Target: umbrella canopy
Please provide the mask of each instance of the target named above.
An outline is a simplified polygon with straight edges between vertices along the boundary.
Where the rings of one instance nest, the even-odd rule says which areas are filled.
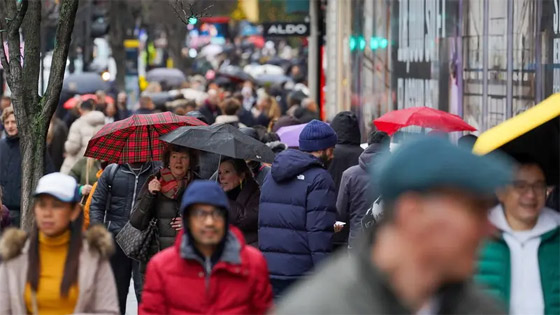
[[[161,137],[160,140],[169,143],[221,155],[239,159],[250,160],[268,163],[272,163],[274,159],[275,155],[269,147],[257,140],[240,132],[238,129],[228,124],[219,124],[210,126],[181,127]]]
[[[92,99],[96,101],[97,97],[95,94],[86,94],[84,95],[79,95],[81,96],[71,98],[64,103],[63,105],[64,109],[71,109],[75,107],[80,102],[81,102]],[[111,96],[106,96],[105,98],[105,102],[114,104],[114,100]]]
[[[257,84],[261,85],[272,84],[282,84],[286,82],[291,81],[291,78],[287,76],[283,75],[267,74],[261,74],[263,75],[256,76],[255,81],[256,79]]]
[[[253,77],[255,77],[268,74],[269,75],[284,75],[284,69],[279,66],[268,64],[263,65],[255,64],[246,65],[243,69],[245,72]]]
[[[433,129],[446,132],[461,131],[476,131],[476,129],[465,122],[459,116],[435,109],[427,107],[414,107],[406,109],[391,111],[373,121],[378,130],[383,131],[391,135],[393,134],[401,128],[409,126],[416,126]]]
[[[74,94],[92,94],[99,90],[106,91],[109,87],[108,83],[104,81],[99,74],[91,72],[83,72],[85,73],[71,74],[65,77],[63,84],[63,92],[66,92]]]
[[[155,69],[148,71],[146,75],[146,80],[149,82],[157,82],[165,84],[169,86],[179,86],[187,80],[183,72],[178,69],[172,68],[155,68]]]
[[[200,52],[199,55],[201,57],[213,58],[224,51],[224,47],[220,45],[214,44],[210,44],[203,47]]]
[[[144,162],[154,160],[160,160],[164,150],[164,143],[159,140],[159,137],[182,126],[199,126],[206,125],[201,121],[191,116],[179,116],[168,112],[162,113],[143,115],[134,115],[126,119],[105,125],[89,142],[84,156],[120,164],[129,163]]]
[[[225,76],[231,79],[239,82],[248,81],[253,81],[253,78],[248,74],[243,71],[240,67],[231,65],[229,65],[224,67],[219,70],[218,74]]]
[[[530,156],[536,161],[540,163],[544,169],[547,178],[547,182],[552,185],[558,185],[560,171],[559,167],[560,161],[559,147],[560,141],[560,94],[554,94],[543,102],[516,116],[484,132],[478,139],[474,146],[473,151],[478,154],[488,154],[497,151],[501,151],[511,155],[516,155],[521,154]]]
[[[281,142],[285,143],[288,147],[299,147],[299,136],[302,131],[307,124],[297,124],[299,125],[294,125],[290,126],[282,127],[278,129],[277,133],[280,138]]]
[[[169,91],[162,91],[164,92],[148,93],[143,93],[142,96],[147,96],[151,98],[153,103],[157,106],[163,105],[167,102],[171,101],[176,97]]]

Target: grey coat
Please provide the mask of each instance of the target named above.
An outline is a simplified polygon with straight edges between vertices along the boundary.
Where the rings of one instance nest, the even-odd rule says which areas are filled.
[[[341,183],[337,199],[337,203],[338,219],[348,223],[350,228],[348,242],[349,247],[353,247],[356,240],[362,231],[361,221],[368,208],[369,208],[378,196],[377,187],[371,181],[370,169],[373,164],[378,162],[383,154],[387,154],[389,151],[383,151],[382,145],[378,144],[372,144],[359,156],[359,165],[353,166],[346,170],[342,175]]]
[[[286,298],[280,303],[275,311],[276,314],[412,314],[413,312],[400,301],[391,288],[384,274],[371,263],[370,257],[373,235],[358,243],[359,250],[349,254],[341,252],[319,270],[308,280],[296,285]],[[506,314],[496,301],[486,296],[470,282],[465,282],[446,286],[440,289],[438,296],[439,300],[439,307],[438,314]]]

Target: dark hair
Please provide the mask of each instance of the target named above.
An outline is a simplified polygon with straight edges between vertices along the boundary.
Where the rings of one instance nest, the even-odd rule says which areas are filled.
[[[69,248],[64,267],[63,276],[60,286],[60,293],[62,297],[67,297],[70,289],[74,285],[78,283],[79,256],[81,252],[83,239],[82,229],[83,223],[83,212],[80,210],[80,214],[76,220],[70,223],[70,237]],[[36,224],[31,233],[28,260],[27,281],[30,285],[33,291],[37,292],[39,286],[40,266],[39,237],[39,230]],[[77,203],[71,203],[71,208],[74,209],[74,207],[78,205]]]
[[[186,153],[188,154],[190,159],[189,168],[192,172],[194,169],[195,171],[198,166],[199,160],[199,155],[197,150],[185,147],[174,145],[169,145],[165,151],[163,155],[163,159],[164,167],[168,168],[169,167],[170,159],[172,152],[182,153]]]
[[[531,165],[535,165],[539,167],[545,176],[546,179],[546,176],[545,169],[540,161],[536,159],[532,156],[528,154],[524,153],[521,153],[517,154],[511,154],[511,156],[518,167],[521,167]]]
[[[266,144],[267,143],[273,142],[276,141],[280,141],[280,137],[274,132],[267,132],[261,137],[260,141]]]
[[[91,100],[87,100],[80,103],[80,109],[88,111],[93,111],[96,105],[95,101],[90,99]]]
[[[223,106],[225,115],[236,115],[240,108],[241,108],[241,104],[240,103],[237,99],[233,98],[226,98],[228,99],[224,100]]]
[[[466,135],[465,135],[459,138],[457,143],[459,147],[466,148],[464,149],[472,150],[478,138],[477,136],[470,134]]]
[[[245,174],[245,178],[246,180],[253,179],[253,175],[247,164],[244,160],[240,159],[234,159],[229,157],[225,157],[220,161],[220,165],[225,162],[227,162],[231,163],[236,173],[239,175]]]
[[[390,145],[390,138],[388,134],[382,131],[373,131],[368,134],[368,145],[375,144],[373,143],[386,145],[388,148]]]

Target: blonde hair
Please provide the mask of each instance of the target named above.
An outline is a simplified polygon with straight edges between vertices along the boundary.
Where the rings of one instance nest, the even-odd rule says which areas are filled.
[[[2,122],[4,123],[7,118],[11,115],[13,114],[15,115],[14,111],[13,106],[8,106],[10,107],[5,108],[2,113]]]

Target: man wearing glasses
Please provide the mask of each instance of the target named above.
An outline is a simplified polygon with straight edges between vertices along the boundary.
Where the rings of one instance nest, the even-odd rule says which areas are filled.
[[[241,232],[233,227],[228,227],[228,214],[229,202],[221,187],[216,182],[196,180],[190,185],[184,193],[180,209],[184,228],[184,233],[178,235],[174,246],[160,252],[148,263],[145,284],[139,314],[233,314],[264,314],[272,305],[272,290],[264,257],[256,248],[246,245]]]
[[[510,314],[560,314],[560,216],[557,212],[545,207],[546,191],[546,179],[542,167],[536,162],[525,156],[516,157],[518,164],[512,184],[497,193],[500,204],[490,211],[489,220],[498,230],[495,236],[486,243],[482,250],[476,280],[487,286],[489,292],[494,294],[507,304]]]

